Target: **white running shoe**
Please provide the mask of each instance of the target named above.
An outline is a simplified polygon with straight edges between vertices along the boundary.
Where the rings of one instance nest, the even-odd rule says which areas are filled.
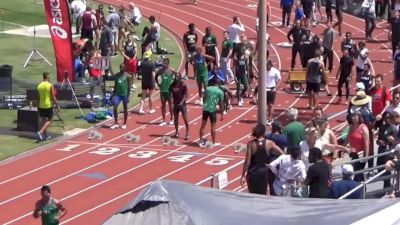
[[[156,112],[156,110],[155,109],[151,109],[149,112],[149,114],[152,114]]]
[[[119,128],[119,125],[117,124],[115,124],[111,126],[110,129],[114,130]]]
[[[146,112],[142,109],[141,109],[137,112],[141,115],[144,115],[145,113]]]
[[[125,124],[121,126],[121,129],[126,129],[127,127]]]
[[[240,107],[243,107],[243,102],[241,98],[238,103],[239,108]]]
[[[174,121],[172,119],[169,123],[169,125],[174,125]]]
[[[167,124],[165,123],[167,122],[163,121],[158,125],[161,126],[165,126]]]

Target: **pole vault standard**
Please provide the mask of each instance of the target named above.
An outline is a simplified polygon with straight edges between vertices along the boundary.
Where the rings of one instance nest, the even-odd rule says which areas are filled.
[[[266,41],[267,28],[266,19],[266,0],[259,0],[258,5],[258,10],[259,26],[260,28],[258,34],[258,38],[257,42],[258,48],[258,72],[259,70],[258,78],[259,76],[258,85],[258,123],[261,124],[266,125],[266,59],[267,61],[266,54],[267,50]]]

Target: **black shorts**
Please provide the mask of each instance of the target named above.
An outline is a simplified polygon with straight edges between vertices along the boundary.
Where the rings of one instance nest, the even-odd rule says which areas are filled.
[[[141,81],[142,85],[142,90],[153,90],[155,88],[155,84],[153,82],[145,80],[142,78],[142,83]]]
[[[312,92],[317,93],[320,91],[320,84],[318,83],[313,83],[307,82],[306,85],[306,92],[308,93]]]
[[[207,121],[208,118],[210,118],[210,122],[212,123],[216,123],[217,118],[216,113],[217,112],[210,113],[212,112],[205,111],[203,110],[202,120],[205,121]]]
[[[304,14],[307,19],[310,19],[311,17],[312,9],[308,10],[304,9]]]
[[[186,104],[181,105],[183,106],[179,106],[179,104],[174,104],[173,109],[174,115],[177,115],[181,112],[183,114],[187,112],[186,105]]]
[[[276,96],[276,91],[267,91],[266,94],[267,104],[272,104],[272,106],[275,102]]]
[[[90,39],[88,40],[93,41],[93,28],[82,28],[81,33],[81,39]]]
[[[44,118],[48,118],[50,121],[53,117],[53,108],[43,109],[39,108],[38,110],[39,114],[40,117]]]

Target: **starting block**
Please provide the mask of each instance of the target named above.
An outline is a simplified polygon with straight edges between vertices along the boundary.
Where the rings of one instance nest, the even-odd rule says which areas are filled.
[[[103,134],[97,131],[93,130],[92,129],[89,133],[88,138],[88,140],[100,140],[104,138]]]
[[[239,143],[235,143],[234,147],[233,145],[234,151],[235,153],[239,153],[244,152],[247,150],[247,145],[245,144]]]
[[[178,146],[179,144],[179,140],[177,139],[170,139],[170,141],[168,145],[171,146]]]
[[[126,135],[125,138],[126,141],[129,142],[139,143],[141,140],[141,139],[140,135],[134,135],[130,133]]]

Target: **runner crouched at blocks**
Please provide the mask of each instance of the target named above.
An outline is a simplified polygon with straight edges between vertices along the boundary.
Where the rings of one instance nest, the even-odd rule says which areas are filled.
[[[211,130],[212,144],[211,148],[220,144],[221,143],[216,143],[216,137],[217,107],[218,104],[221,115],[220,121],[224,120],[223,119],[223,101],[224,95],[222,90],[218,87],[219,81],[215,76],[214,79],[209,82],[210,86],[206,88],[204,95],[204,102],[202,118],[202,122],[199,134],[200,138],[199,146],[203,149],[206,145],[207,140],[203,139],[204,133],[204,129],[207,124],[208,117],[210,120],[211,126]]]
[[[128,105],[129,101],[131,84],[130,85],[130,80],[125,72],[125,65],[121,63],[120,68],[120,72],[115,75],[114,94],[112,100],[114,107],[113,106],[114,121],[114,125],[111,126],[110,129],[115,129],[119,128],[118,119],[118,107],[121,102],[123,103],[124,113],[124,122],[121,128],[126,130],[126,126],[128,114]]]
[[[219,80],[219,84],[218,87],[223,91],[224,95],[224,101],[223,99],[224,105],[224,114],[225,114],[231,109],[231,105],[230,101],[233,97],[233,93],[229,90],[229,88],[225,86],[228,82],[227,81],[227,77],[224,71],[225,70],[220,69],[215,65],[214,65],[212,70],[209,72],[208,77],[209,82],[210,82],[215,78]]]

